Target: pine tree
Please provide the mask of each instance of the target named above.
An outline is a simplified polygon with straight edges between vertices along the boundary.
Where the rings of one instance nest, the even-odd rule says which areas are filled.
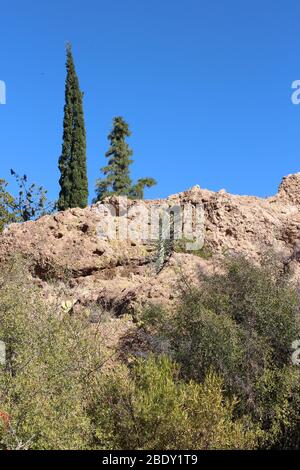
[[[131,188],[130,195],[133,199],[144,199],[144,191],[146,187],[149,188],[157,184],[155,179],[150,177],[145,177],[147,178],[142,178],[138,179],[137,183]]]
[[[120,195],[127,196],[131,198],[136,198],[143,199],[145,187],[151,187],[157,183],[153,178],[140,178],[135,185],[132,185],[132,181],[130,177],[130,165],[134,162],[131,158],[133,153],[126,142],[126,138],[131,135],[128,124],[121,116],[113,118],[113,129],[108,138],[110,141],[110,147],[105,155],[109,160],[107,166],[103,167],[101,170],[105,178],[98,179],[96,185],[96,197],[94,201],[99,201],[110,195]]]
[[[97,180],[96,191],[96,200],[98,201],[109,195],[115,194],[118,195],[129,195],[131,187],[131,181],[129,171],[129,167],[132,162],[131,157],[133,153],[127,144],[125,139],[131,135],[128,125],[122,117],[115,117],[113,121],[113,129],[107,138],[110,140],[110,147],[105,156],[109,158],[108,165],[102,168],[101,170],[105,177]]]
[[[59,182],[61,188],[57,205],[59,210],[63,210],[73,207],[86,207],[88,200],[88,186],[86,162],[86,139],[83,110],[83,95],[79,87],[79,83],[74,64],[71,47],[69,44],[67,47],[67,59],[66,63],[67,73],[65,89],[64,123],[62,153],[59,159],[59,169],[61,174]]]

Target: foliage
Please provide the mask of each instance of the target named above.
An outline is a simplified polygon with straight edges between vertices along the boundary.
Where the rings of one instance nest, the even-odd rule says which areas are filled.
[[[157,245],[154,262],[155,264],[155,271],[157,275],[163,268],[165,264],[170,257],[173,251],[173,240],[170,238],[165,238],[161,230],[160,228],[159,239]]]
[[[58,307],[49,308],[41,301],[40,294],[30,287],[27,271],[19,260],[14,260],[5,267],[1,266],[0,283],[0,340],[6,344],[6,364],[0,366],[0,410],[10,416],[9,429],[2,429],[1,444],[2,449],[75,449],[86,448],[90,439],[91,425],[86,409],[93,383],[101,366],[103,358],[96,332],[91,333],[88,318],[72,316]]]
[[[0,234],[6,225],[15,222],[25,222],[29,220],[36,219],[46,214],[53,212],[55,205],[47,200],[47,191],[42,186],[38,187],[33,183],[28,185],[27,175],[20,176],[13,170],[11,170],[11,175],[15,177],[19,189],[17,197],[15,197],[7,191],[7,182],[4,180],[0,180]]]
[[[159,238],[155,258],[155,270],[157,274],[162,270],[165,264],[172,254],[173,253],[188,253],[206,259],[210,259],[212,255],[211,250],[205,245],[201,248],[193,250],[188,250],[188,244],[194,244],[196,240],[184,238],[176,238],[175,232],[177,227],[181,225],[180,215],[175,211],[170,210],[169,212],[164,212],[160,214],[159,223]]]
[[[108,165],[100,169],[105,176],[105,178],[97,180],[97,200],[101,200],[110,194],[123,195],[129,195],[132,182],[129,173],[129,166],[133,161],[131,157],[133,153],[127,144],[125,139],[131,135],[128,125],[122,117],[119,116],[114,118],[113,123],[113,128],[108,137],[110,141],[110,147],[105,155],[108,159]]]
[[[15,259],[0,266],[0,340],[6,344],[6,362],[0,366],[0,448],[6,449],[209,449],[298,448],[300,431],[299,409],[300,397],[298,368],[291,365],[289,345],[300,334],[296,318],[298,311],[298,296],[290,282],[274,264],[258,267],[240,257],[228,261],[223,271],[204,279],[201,289],[186,289],[175,312],[167,312],[158,305],[144,312],[142,326],[164,343],[169,355],[156,356],[149,354],[146,359],[132,359],[128,368],[118,360],[103,368],[109,359],[98,334],[103,323],[91,323],[91,311],[77,315],[72,312],[73,301],[67,301],[45,305],[40,293],[34,288],[26,266],[22,260]]]
[[[18,196],[14,199],[13,210],[17,221],[25,222],[29,220],[36,219],[54,211],[54,203],[47,200],[47,191],[42,186],[38,186],[34,183],[28,184],[28,180],[26,175],[21,176],[11,169],[11,175],[15,177],[17,183],[19,188]]]
[[[2,232],[6,224],[7,224],[11,223],[15,221],[15,212],[14,214],[15,206],[15,202],[14,198],[7,190],[7,182],[4,180],[0,179],[0,233]]]
[[[299,425],[298,407],[300,398],[299,371],[297,367],[291,365],[291,343],[299,337],[299,300],[297,291],[276,263],[265,260],[261,268],[242,258],[229,258],[222,272],[203,279],[200,289],[187,288],[178,307],[173,315],[163,314],[161,309],[154,308],[152,314],[148,312],[142,320],[148,321],[149,328],[160,336],[164,335],[169,342],[172,353],[181,366],[182,377],[186,380],[192,379],[201,383],[211,368],[224,378],[224,385],[227,396],[235,395],[240,400],[237,409],[239,416],[250,414],[255,423],[262,422],[267,435],[263,445],[280,447],[286,445],[292,448],[299,439],[296,429]]]
[[[173,253],[174,249],[175,239],[174,241],[175,231],[175,219],[176,215],[171,210],[169,214],[163,211],[159,216],[159,236],[155,258],[155,270],[157,274],[162,270],[165,264]]]
[[[139,179],[135,185],[133,185],[130,191],[130,197],[134,199],[144,199],[144,192],[145,188],[149,188],[155,186],[157,181],[153,178],[147,177],[148,178],[143,178]]]
[[[125,139],[131,135],[127,122],[120,116],[114,118],[113,123],[113,128],[108,137],[111,146],[105,155],[109,160],[107,166],[103,167],[101,170],[105,178],[98,179],[96,185],[96,196],[95,201],[99,201],[110,195],[119,195],[142,199],[144,196],[144,191],[145,187],[151,187],[157,183],[153,178],[140,178],[134,186],[130,176],[130,165],[134,162],[131,158],[133,153]]]
[[[197,256],[203,259],[207,260],[211,258],[212,256],[212,252],[209,247],[205,245],[201,248],[196,250],[187,250],[186,246],[188,242],[189,243],[193,243],[194,241],[195,240],[181,239],[180,240],[176,240],[174,244],[174,252],[181,253],[189,253],[195,256]]]
[[[277,368],[266,369],[256,384],[256,408],[255,419],[260,421],[263,427],[268,430],[265,440],[266,445],[275,449],[299,449],[300,441],[300,420],[299,411],[300,407],[299,374],[298,369],[290,366],[285,366],[281,369]]]
[[[65,97],[62,153],[59,159],[60,181],[60,192],[57,206],[59,210],[64,210],[74,207],[86,207],[88,198],[88,187],[86,157],[86,138],[83,109],[83,93],[80,91],[78,78],[76,72],[72,54],[71,46],[67,45],[67,61],[66,63],[67,73],[65,89]]]
[[[186,383],[180,380],[178,367],[166,356],[156,358],[150,356],[146,361],[141,360],[136,363],[131,377],[127,377],[124,373],[107,377],[103,384],[99,397],[92,410],[96,430],[95,437],[95,446],[99,448],[108,448],[104,437],[111,436],[110,446],[115,449],[239,449],[254,448],[257,444],[257,439],[260,432],[252,426],[249,420],[234,420],[233,417],[236,400],[223,399],[223,382],[215,373],[208,373],[202,385],[192,381]]]

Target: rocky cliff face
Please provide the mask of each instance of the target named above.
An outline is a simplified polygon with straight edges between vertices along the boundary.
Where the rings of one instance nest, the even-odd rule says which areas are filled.
[[[64,299],[72,299],[76,308],[87,305],[100,305],[121,314],[154,302],[173,304],[178,292],[178,283],[183,273],[193,282],[197,282],[197,276],[212,270],[226,252],[241,253],[258,261],[267,249],[280,253],[286,266],[293,268],[296,278],[300,278],[300,173],[284,177],[277,195],[265,199],[249,196],[232,195],[223,190],[214,192],[196,187],[163,200],[130,201],[126,214],[122,207],[124,200],[118,201],[113,197],[104,203],[81,209],[72,209],[49,216],[45,216],[37,221],[10,225],[0,237],[0,257],[2,261],[13,254],[20,253],[28,259],[32,268],[33,281],[41,287],[47,298],[59,293]],[[204,206],[205,251],[173,254],[159,273],[155,273],[154,261],[157,244],[148,238],[139,241],[136,237],[118,239],[109,232],[107,221],[116,224],[121,220],[131,223],[144,220],[146,211],[156,205],[194,207],[200,204]],[[108,203],[112,209],[107,208]]]

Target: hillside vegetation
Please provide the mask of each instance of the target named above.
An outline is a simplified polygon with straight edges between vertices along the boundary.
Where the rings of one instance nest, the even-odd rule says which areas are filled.
[[[90,310],[75,315],[68,305],[45,302],[40,289],[33,287],[27,264],[19,257],[2,264],[0,276],[0,340],[6,344],[6,363],[0,366],[0,411],[9,418],[1,420],[1,449],[214,449],[297,448],[299,444],[299,368],[291,364],[291,344],[299,335],[298,313],[299,309],[298,293],[277,262],[265,262],[263,269],[242,258],[227,259],[222,272],[202,278],[200,288],[182,288],[180,302],[172,312],[156,305],[141,311],[135,333],[152,339],[146,352],[140,356],[118,344],[113,356],[101,338],[101,331],[105,326],[105,318],[92,324]]]

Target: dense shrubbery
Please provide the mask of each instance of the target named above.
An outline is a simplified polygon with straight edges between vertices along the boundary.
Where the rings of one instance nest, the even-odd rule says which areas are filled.
[[[46,308],[37,292],[31,287],[25,268],[19,263],[14,262],[4,268],[0,275],[0,340],[6,343],[6,364],[0,367],[0,410],[6,412],[10,417],[10,428],[2,433],[1,447],[10,449],[19,448],[48,449],[85,448],[89,441],[91,429],[90,422],[87,412],[87,402],[95,375],[103,358],[95,333],[91,336],[88,319],[75,317],[59,308],[53,309]]]
[[[39,294],[30,284],[26,269],[18,260],[0,268],[0,340],[6,343],[6,365],[0,365],[0,411],[10,416],[9,426],[0,425],[0,444],[3,449],[29,448],[36,449],[247,449],[262,447],[299,448],[299,413],[300,397],[298,368],[290,363],[290,344],[299,337],[297,293],[276,265],[265,264],[262,269],[242,259],[231,259],[222,272],[203,280],[201,289],[185,291],[176,311],[171,314],[158,307],[147,310],[143,316],[143,327],[162,340],[169,355],[151,355],[146,359],[135,360],[130,368],[118,361],[111,367],[104,367],[107,355],[97,334],[97,326],[89,324],[88,315],[75,316],[59,306],[46,307]]]
[[[250,415],[253,421],[261,424],[265,432],[261,445],[281,447],[297,447],[299,438],[297,428],[299,424],[298,412],[300,396],[299,369],[291,364],[291,346],[293,341],[299,338],[299,301],[297,293],[281,270],[279,266],[266,260],[263,267],[258,267],[242,258],[235,258],[228,261],[222,274],[216,274],[203,280],[201,289],[187,289],[184,293],[180,304],[175,313],[171,316],[156,307],[147,311],[143,318],[148,326],[158,334],[165,337],[169,340],[170,351],[174,358],[181,366],[182,377],[186,380],[192,379],[201,383],[204,379],[208,371],[212,369],[223,377],[227,397],[236,396],[239,400],[236,416]]]
[[[94,403],[93,410],[96,429],[96,445],[102,448],[127,449],[248,449],[256,447],[259,434],[254,428],[249,419],[233,419],[236,403],[235,399],[225,399],[223,395],[223,380],[214,373],[208,372],[202,384],[193,381],[185,382],[179,379],[179,367],[166,356],[158,358],[150,356],[147,361],[138,361],[134,368],[130,379],[123,374],[112,376],[104,381],[102,390],[98,397],[98,402]],[[109,441],[105,441],[108,436],[112,437]]]

